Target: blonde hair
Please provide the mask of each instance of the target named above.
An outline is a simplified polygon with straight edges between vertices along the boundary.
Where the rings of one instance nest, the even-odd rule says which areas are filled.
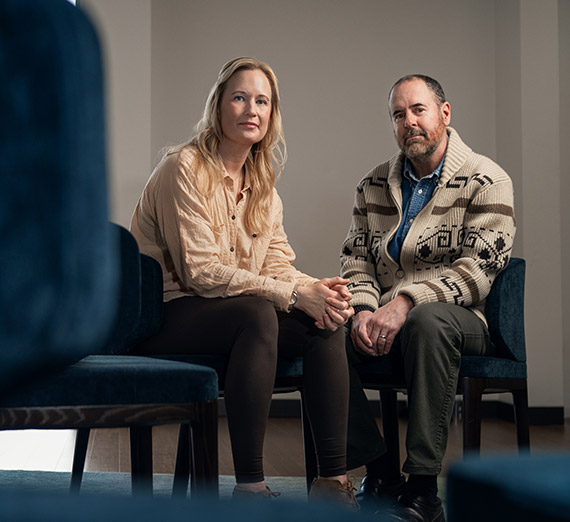
[[[279,105],[279,95],[276,76],[271,68],[265,63],[254,58],[240,57],[227,62],[222,68],[214,85],[209,94],[202,118],[195,127],[196,134],[189,142],[167,149],[165,154],[180,151],[186,147],[192,147],[196,152],[196,181],[198,189],[208,197],[221,184],[224,168],[218,152],[223,135],[220,116],[220,105],[227,83],[234,74],[241,70],[260,70],[266,75],[271,88],[271,113],[267,131],[263,139],[252,146],[245,163],[245,170],[250,174],[251,196],[245,211],[245,224],[251,232],[262,232],[266,230],[268,223],[267,217],[271,204],[273,189],[286,161],[286,147]]]

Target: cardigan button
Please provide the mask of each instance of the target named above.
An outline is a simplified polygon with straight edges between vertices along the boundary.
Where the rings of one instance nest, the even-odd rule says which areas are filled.
[[[234,252],[234,247],[231,247],[230,250],[230,252]]]
[[[396,276],[400,279],[402,279],[403,278],[405,274],[403,269],[399,268],[396,272]]]

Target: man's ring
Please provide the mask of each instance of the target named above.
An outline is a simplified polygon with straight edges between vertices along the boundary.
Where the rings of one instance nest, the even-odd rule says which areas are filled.
[[[385,335],[380,334],[379,337],[383,339],[385,339],[388,337]]]

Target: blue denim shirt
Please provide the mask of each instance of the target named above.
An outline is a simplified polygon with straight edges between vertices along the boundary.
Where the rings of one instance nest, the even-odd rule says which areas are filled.
[[[388,246],[388,252],[391,257],[399,263],[401,248],[404,240],[414,219],[430,200],[439,180],[445,158],[445,154],[437,168],[429,175],[419,180],[414,173],[412,163],[406,158],[404,165],[401,188],[402,194],[402,203],[403,215],[401,223],[396,234],[390,242]]]

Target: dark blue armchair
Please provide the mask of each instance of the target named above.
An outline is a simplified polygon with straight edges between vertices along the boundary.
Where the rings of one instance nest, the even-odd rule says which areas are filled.
[[[39,429],[111,427],[130,427],[133,491],[148,493],[152,492],[151,426],[166,423],[184,424],[193,430],[192,449],[195,454],[193,481],[195,491],[217,493],[217,375],[212,369],[178,362],[120,355],[145,335],[151,335],[157,323],[141,317],[142,269],[155,261],[140,255],[135,239],[125,230],[108,222],[102,62],[98,38],[91,22],[82,11],[64,0],[0,0],[0,210],[0,429]],[[75,464],[72,485],[78,490],[82,469]]]

